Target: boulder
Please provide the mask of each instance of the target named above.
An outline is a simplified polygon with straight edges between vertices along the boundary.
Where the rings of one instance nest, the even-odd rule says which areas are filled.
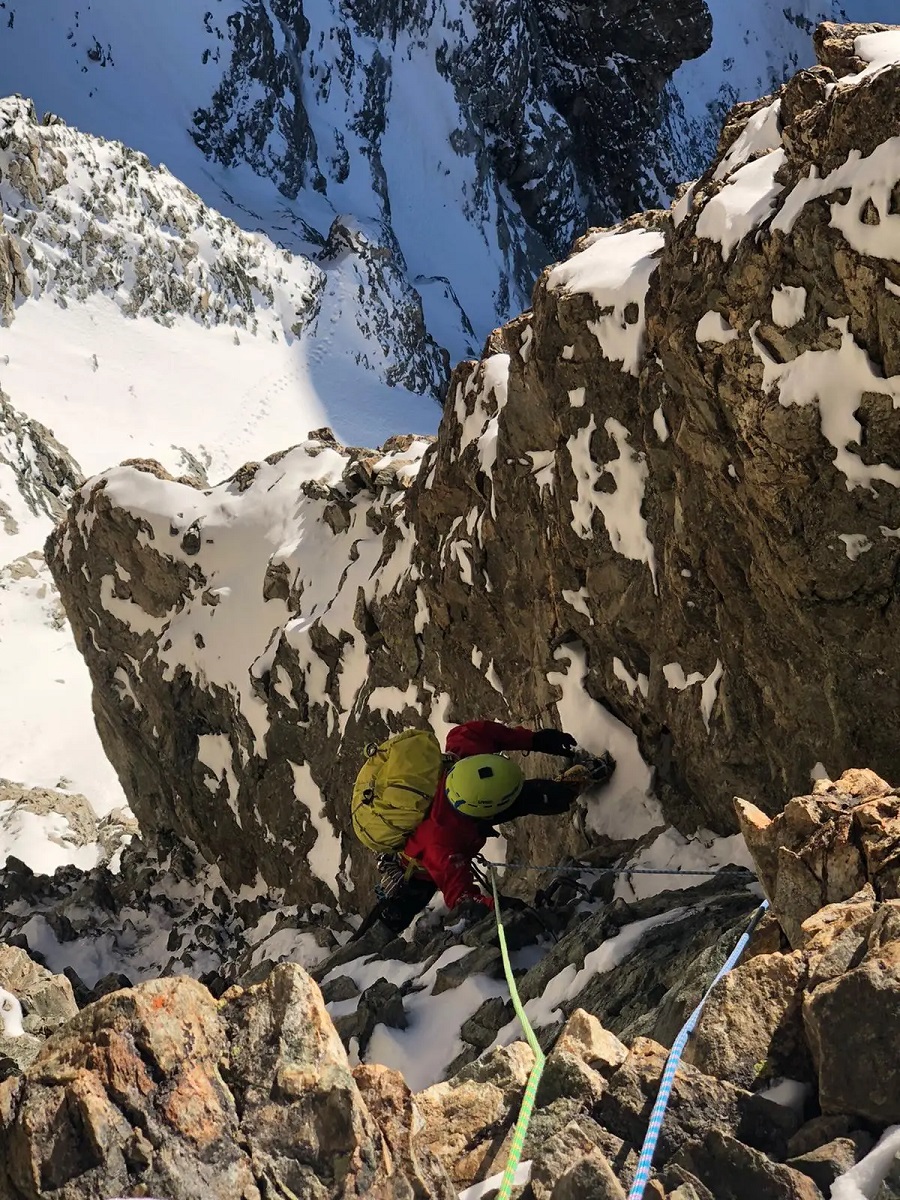
[[[38,964],[21,948],[0,943],[0,1080],[18,1074],[34,1061],[46,1036],[78,1012],[70,981],[63,975],[55,975]]]
[[[849,769],[836,781],[818,780],[811,795],[792,798],[778,816],[770,820],[757,807],[739,799],[734,803],[741,828],[772,906],[771,910],[794,948],[804,947],[823,922],[830,922],[829,907],[847,901],[858,904],[897,896],[900,877],[900,795],[871,770]],[[811,918],[814,925],[804,927]]]
[[[749,1088],[773,1078],[813,1079],[812,1069],[804,1038],[802,1015],[803,991],[807,975],[806,956],[802,951],[789,954],[761,954],[738,966],[719,982],[707,1001],[696,1029],[686,1048],[684,1059],[709,1075]]]
[[[529,1200],[553,1200],[564,1179],[568,1181],[560,1194],[575,1196],[573,1189],[578,1181],[586,1182],[583,1174],[589,1170],[593,1176],[591,1187],[597,1186],[597,1193],[589,1188],[580,1194],[587,1196],[600,1195],[615,1200],[621,1195],[621,1190],[606,1154],[610,1153],[610,1136],[587,1117],[582,1116],[564,1126],[559,1132],[543,1140],[535,1153],[531,1175]],[[579,1168],[577,1179],[568,1177]]]
[[[861,947],[863,955],[859,964],[819,983],[804,999],[803,1014],[810,1049],[818,1073],[819,1099],[823,1112],[847,1114],[883,1124],[900,1122],[900,1029],[896,1017],[900,1003],[900,908],[893,902],[880,905]]]
[[[513,1103],[521,1098],[535,1061],[534,1053],[526,1042],[516,1041],[507,1046],[494,1048],[457,1072],[453,1077],[454,1083],[488,1083],[500,1089],[509,1102]]]
[[[422,1143],[438,1158],[458,1189],[462,1190],[499,1169],[495,1163],[503,1157],[503,1149],[517,1114],[517,1105],[509,1103],[500,1089],[489,1083],[464,1082],[456,1086],[446,1083],[438,1084],[416,1095],[416,1105],[424,1124],[420,1135]]]
[[[803,1154],[787,1159],[785,1165],[806,1175],[814,1181],[824,1196],[830,1195],[831,1187],[835,1180],[850,1169],[872,1148],[873,1142],[871,1135],[860,1131],[849,1137],[837,1138]]]
[[[659,1162],[666,1162],[687,1142],[701,1138],[712,1129],[766,1153],[783,1156],[789,1139],[801,1122],[791,1111],[724,1081],[705,1075],[694,1067],[686,1065],[678,1069],[659,1141]],[[633,1044],[628,1058],[609,1081],[594,1115],[606,1129],[635,1146],[642,1143],[667,1057],[667,1050],[648,1039],[638,1038]]]
[[[414,1098],[399,1073],[377,1064],[365,1064],[354,1068],[353,1075],[365,1106],[380,1130],[397,1172],[407,1181],[416,1200],[456,1200],[458,1190],[451,1180],[440,1160],[423,1142],[421,1135],[422,1118]]]
[[[0,1083],[0,1159],[5,1191],[35,1200],[49,1192],[65,1200],[133,1194],[135,1188],[177,1200],[202,1194],[214,1200],[258,1194],[250,1161],[238,1145],[239,1121],[235,1104],[220,1075],[218,1063],[225,1051],[225,1030],[208,990],[189,979],[159,981],[115,994],[83,1010],[45,1044],[38,1057],[22,1077]]]
[[[349,1189],[374,1195],[393,1194],[400,1176],[377,1125],[366,1106],[315,984],[298,965],[277,966],[265,982],[247,990],[233,989],[218,1004],[201,984],[186,978],[164,979],[116,992],[82,1010],[48,1040],[23,1076],[0,1083],[0,1190],[31,1200],[51,1194],[63,1200],[87,1200],[115,1195],[164,1195],[173,1200],[201,1196],[217,1200],[257,1200],[266,1194],[340,1196]],[[369,1081],[386,1122],[390,1088]],[[435,1195],[447,1195],[446,1186],[435,1172]],[[403,1148],[402,1128],[391,1124],[399,1149]]]
[[[703,1138],[686,1144],[674,1157],[673,1164],[684,1167],[698,1178],[718,1200],[823,1200],[823,1194],[808,1176],[787,1166],[774,1163],[762,1153],[717,1130],[711,1130]]]
[[[608,1078],[627,1058],[628,1050],[616,1036],[607,1030],[595,1016],[581,1009],[576,1009],[568,1019],[554,1046],[554,1052],[566,1052],[577,1056],[587,1065]]]
[[[0,944],[0,986],[18,998],[24,1010],[23,1026],[26,1031],[44,1037],[77,1014],[78,1010],[70,982],[63,976],[54,974],[38,964],[23,950],[15,946]]]
[[[626,1194],[603,1155],[598,1152],[577,1162],[558,1181],[549,1200],[581,1200],[589,1195],[593,1200],[626,1200]]]

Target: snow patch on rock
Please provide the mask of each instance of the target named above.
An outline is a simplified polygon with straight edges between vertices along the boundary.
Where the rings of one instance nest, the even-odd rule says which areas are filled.
[[[560,290],[570,294],[588,294],[599,308],[612,310],[609,314],[588,322],[588,327],[595,336],[606,359],[621,362],[623,371],[637,376],[643,351],[645,301],[650,279],[658,265],[657,257],[664,244],[663,234],[648,230],[638,229],[622,233],[602,232],[589,235],[587,246],[551,270],[546,284],[549,290]]]

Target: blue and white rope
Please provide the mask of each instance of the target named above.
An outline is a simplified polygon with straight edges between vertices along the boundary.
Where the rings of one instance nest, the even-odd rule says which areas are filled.
[[[768,908],[768,901],[762,902],[730,955],[691,1014],[672,1045],[661,1080],[657,1098],[652,1111],[634,1178],[627,1200],[642,1200],[650,1176],[653,1160],[666,1110],[679,1064],[688,1039],[696,1026],[705,1004],[716,984],[734,968],[744,950],[754,929]]]

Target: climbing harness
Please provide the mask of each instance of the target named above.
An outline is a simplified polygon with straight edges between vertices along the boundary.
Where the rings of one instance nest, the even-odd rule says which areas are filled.
[[[540,1080],[544,1069],[545,1056],[531,1026],[519,996],[506,942],[495,872],[490,872],[497,932],[504,971],[515,1013],[521,1024],[527,1041],[535,1056],[535,1062],[529,1076],[514,1130],[508,1159],[496,1200],[509,1200],[516,1178]]]
[[[682,1055],[688,1039],[696,1026],[706,1002],[717,983],[729,973],[738,962],[755,928],[769,907],[769,903],[765,899],[756,911],[742,936],[680,1031],[671,1048],[662,1077],[633,1181],[627,1200],[642,1200],[650,1175],[653,1159],[666,1110]]]

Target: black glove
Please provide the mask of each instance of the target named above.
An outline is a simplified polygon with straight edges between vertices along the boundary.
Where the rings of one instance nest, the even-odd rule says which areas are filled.
[[[500,911],[520,912],[531,907],[527,902],[517,897],[501,895],[499,897]]]
[[[571,756],[577,744],[576,739],[570,734],[554,729],[540,729],[533,734],[532,749],[536,752],[562,756]]]

